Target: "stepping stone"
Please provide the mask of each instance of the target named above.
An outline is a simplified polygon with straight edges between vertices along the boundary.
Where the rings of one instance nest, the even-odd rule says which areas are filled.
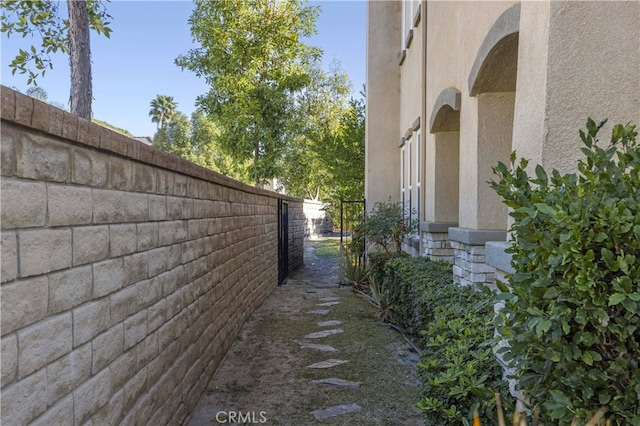
[[[327,307],[329,306],[333,306],[338,304],[341,302],[327,302],[323,303],[317,304],[317,306]]]
[[[326,330],[309,334],[303,337],[313,339],[326,337],[337,334],[343,333],[343,329],[329,329],[331,330]]]
[[[337,416],[354,412],[358,411],[362,408],[357,404],[349,404],[345,405],[335,406],[325,409],[317,410],[313,412],[314,417],[318,420]]]
[[[317,293],[317,290],[314,290],[309,289],[305,290],[307,293],[311,293],[312,294]]]
[[[322,369],[330,368],[336,366],[346,363],[350,362],[348,361],[336,359],[330,359],[325,361],[320,362],[307,366],[307,368]]]
[[[356,389],[360,387],[360,383],[358,382],[349,381],[336,378],[330,378],[326,379],[312,380],[308,383],[312,384],[325,385],[351,388]]]
[[[298,342],[299,346],[300,345],[301,349],[314,349],[319,350],[325,352],[337,352],[337,350],[331,346],[327,345],[318,344],[303,342]]]
[[[308,311],[305,313],[312,314],[323,315],[328,315],[330,312],[330,310],[326,309],[324,310],[316,310]]]
[[[342,321],[336,320],[328,320],[330,321],[318,322],[318,326],[322,327],[335,326],[342,324]]]
[[[337,297],[325,297],[320,299],[319,300],[319,301],[324,302],[338,301],[340,299]]]

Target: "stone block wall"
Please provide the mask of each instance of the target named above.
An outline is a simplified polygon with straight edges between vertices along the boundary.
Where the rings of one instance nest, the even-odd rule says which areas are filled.
[[[303,258],[306,219],[305,217],[303,204],[302,202],[290,203],[289,204],[289,239],[288,243],[289,249],[289,256],[288,263],[290,272],[304,265]]]
[[[293,213],[290,219],[290,267],[302,264],[303,227],[302,201],[245,185],[185,161],[2,86],[1,93],[1,358],[1,424],[94,424],[183,424],[245,321],[277,284],[277,198],[286,198]]]
[[[455,260],[454,250],[449,237],[449,228],[455,227],[459,224],[452,222],[421,222],[420,229],[423,251],[422,255],[436,261],[446,261],[453,264]]]
[[[487,263],[486,254],[486,243],[492,241],[506,241],[506,232],[498,230],[478,230],[465,228],[451,227],[449,230],[449,236],[450,244],[454,251],[454,262],[453,271],[454,281],[461,285],[473,285],[482,284],[490,287],[495,286],[496,280],[496,268]]]
[[[470,245],[455,241],[451,241],[451,245],[454,250],[454,261],[453,272],[454,282],[463,285],[475,285],[479,284],[490,285],[495,285],[495,269],[485,263],[485,249],[484,245]]]
[[[333,231],[333,226],[331,218],[323,209],[324,203],[318,201],[305,199],[304,202],[305,228],[304,232],[305,238],[316,238],[322,235],[330,233]]]
[[[424,250],[424,256],[436,261],[446,261],[450,263],[454,263],[455,256],[454,255],[454,250],[451,246],[450,242],[448,238],[448,233],[432,233],[430,232],[422,234]]]

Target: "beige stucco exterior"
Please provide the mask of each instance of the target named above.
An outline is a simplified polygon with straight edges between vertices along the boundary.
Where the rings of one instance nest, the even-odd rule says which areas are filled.
[[[365,181],[365,198],[374,202],[386,201],[389,196],[394,200],[399,200],[399,172],[396,162],[387,160],[397,157],[398,126],[400,101],[400,68],[397,62],[398,51],[395,47],[400,45],[400,3],[380,1],[367,4],[367,60],[366,75],[367,81],[384,82],[380,84],[375,84],[371,87],[367,86],[366,107],[367,114],[366,125],[366,137],[365,172],[367,176],[377,176]]]
[[[487,240],[503,239],[508,225],[508,211],[486,182],[493,178],[492,168],[498,161],[507,162],[512,151],[530,160],[531,167],[538,164],[565,172],[572,170],[581,154],[578,132],[589,116],[598,121],[609,117],[608,131],[613,123],[640,123],[640,2],[528,1],[374,1],[368,1],[367,62],[366,193],[368,207],[388,198],[407,201],[407,161],[410,157],[419,168],[420,188],[413,187],[411,201],[420,200],[419,208],[422,233],[420,253],[434,257],[436,252],[460,265],[469,282],[492,281],[491,273],[478,268],[472,271],[471,263],[484,262],[484,245]],[[412,22],[412,43],[406,44],[406,10],[414,12],[419,4],[419,20]],[[420,129],[410,131],[417,121]]]

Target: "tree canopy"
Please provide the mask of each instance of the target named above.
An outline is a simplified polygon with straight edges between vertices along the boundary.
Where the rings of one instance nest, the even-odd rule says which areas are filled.
[[[59,13],[59,3],[51,0],[34,0],[30,1],[12,0],[4,0],[1,4],[2,13],[0,17],[0,32],[6,33],[9,38],[14,32],[24,37],[40,37],[40,46],[32,45],[25,50],[21,48],[9,66],[13,73],[27,74],[27,85],[37,85],[37,79],[44,76],[47,69],[53,69],[53,63],[49,54],[59,51],[70,55],[71,81],[70,103],[72,112],[90,120],[92,95],[89,41],[89,28],[109,38],[111,31],[108,21],[111,17],[102,3],[97,0],[75,1],[67,0],[68,18],[66,19]]]
[[[164,129],[167,121],[172,119],[177,112],[177,104],[172,96],[158,95],[150,103],[150,107],[149,116],[151,117],[151,121],[158,124],[158,128]]]
[[[239,2],[232,0],[207,1],[197,0],[190,21],[192,37],[201,46],[177,58],[176,63],[184,69],[188,69],[205,78],[212,88],[208,93],[198,98],[197,105],[219,125],[218,141],[221,149],[239,161],[250,161],[249,176],[257,184],[280,175],[280,160],[293,137],[298,122],[294,102],[295,94],[308,85],[310,78],[309,69],[313,61],[320,57],[321,51],[302,42],[302,37],[314,34],[318,8],[306,6],[302,0],[252,0]]]

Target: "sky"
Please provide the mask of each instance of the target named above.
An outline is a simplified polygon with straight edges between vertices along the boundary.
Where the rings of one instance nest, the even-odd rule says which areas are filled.
[[[112,0],[106,7],[112,17],[110,27],[112,31],[110,38],[91,33],[93,96],[93,117],[129,131],[135,136],[153,136],[157,126],[149,117],[150,103],[158,94],[172,96],[178,105],[178,110],[190,116],[194,110],[196,97],[208,92],[208,85],[189,70],[182,71],[173,61],[180,55],[185,54],[193,47],[188,21],[194,6],[191,1],[134,1]],[[357,97],[365,82],[365,49],[366,4],[365,0],[340,1],[325,0],[309,2],[312,6],[318,6],[322,9],[316,22],[317,34],[305,42],[323,49],[323,62],[326,69],[333,60],[338,60],[353,82],[353,95]],[[0,36],[1,50],[0,82],[4,85],[24,92],[28,89],[26,75],[12,74],[8,65],[21,48],[27,50],[33,44],[38,46],[41,40],[26,38],[13,34],[9,39],[4,33]],[[62,54],[51,55],[55,67],[38,80],[38,85],[47,91],[49,101],[67,105],[69,96],[69,73],[68,58]]]

